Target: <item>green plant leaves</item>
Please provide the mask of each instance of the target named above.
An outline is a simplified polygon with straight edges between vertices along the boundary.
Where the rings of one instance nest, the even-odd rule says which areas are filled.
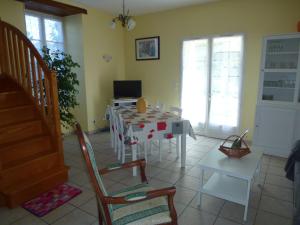
[[[60,117],[62,125],[66,128],[73,125],[75,122],[75,118],[70,109],[74,109],[78,104],[76,97],[78,93],[77,86],[79,86],[79,82],[77,78],[77,74],[73,70],[73,69],[81,66],[78,63],[74,62],[71,55],[65,53],[59,50],[52,52],[44,46],[42,50],[43,54],[43,59],[51,71],[52,70],[56,71],[57,78],[58,94],[59,105]]]

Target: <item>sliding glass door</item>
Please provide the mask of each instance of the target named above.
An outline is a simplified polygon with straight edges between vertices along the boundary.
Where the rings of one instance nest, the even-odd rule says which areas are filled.
[[[243,58],[243,36],[237,34],[236,36],[216,37],[207,38],[192,40],[187,40],[183,42],[182,57],[182,93],[181,104],[183,111],[183,117],[189,119],[199,133],[205,135],[223,138],[230,134],[238,132],[239,128],[240,114]]]

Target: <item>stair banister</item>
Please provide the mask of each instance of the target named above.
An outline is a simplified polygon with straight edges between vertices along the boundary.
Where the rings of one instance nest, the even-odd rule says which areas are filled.
[[[57,150],[61,155],[61,165],[63,165],[63,149],[61,133],[57,85],[56,72],[49,70],[38,51],[27,37],[18,29],[0,19],[0,73],[10,77],[15,80],[24,91],[29,94],[37,109],[41,114],[44,122],[48,128],[52,138],[52,140]],[[0,176],[1,174],[1,163],[0,165]]]

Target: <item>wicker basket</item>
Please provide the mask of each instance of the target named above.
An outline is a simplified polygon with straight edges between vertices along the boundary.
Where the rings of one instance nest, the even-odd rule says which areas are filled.
[[[225,139],[225,140],[219,148],[219,150],[229,157],[236,158],[240,158],[250,153],[251,152],[248,146],[244,140],[242,139],[241,138],[242,146],[241,148],[236,148],[234,149],[230,147],[225,146],[226,143],[230,141],[231,141],[232,138],[240,138],[240,136],[236,135],[232,135]]]

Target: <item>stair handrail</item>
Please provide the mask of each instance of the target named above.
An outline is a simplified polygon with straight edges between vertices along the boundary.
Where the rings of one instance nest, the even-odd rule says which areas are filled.
[[[59,113],[58,94],[56,72],[50,70],[33,44],[19,29],[5,22],[0,19],[0,74],[11,77],[30,97],[35,104],[38,111],[39,111],[46,126],[49,130],[53,141],[54,147],[60,152],[63,165],[63,149],[61,133],[60,117]]]

